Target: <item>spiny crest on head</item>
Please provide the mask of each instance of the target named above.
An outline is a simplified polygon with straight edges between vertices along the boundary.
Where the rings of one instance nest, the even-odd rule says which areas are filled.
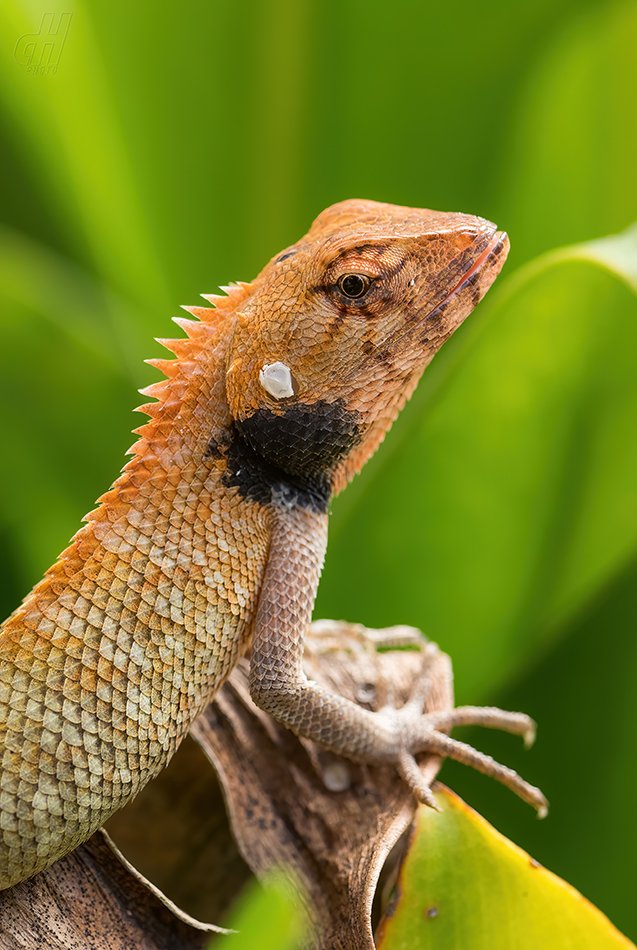
[[[180,403],[197,359],[218,331],[223,318],[232,313],[249,293],[250,283],[239,282],[222,288],[226,295],[201,295],[212,304],[212,308],[183,305],[183,309],[197,319],[177,317],[171,318],[187,335],[183,338],[155,338],[157,342],[174,354],[175,358],[153,358],[143,361],[160,371],[166,377],[139,390],[140,394],[157,401],[138,406],[135,410],[146,414],[151,420],[131,431],[141,437],[126,453],[134,456],[146,448],[145,438],[151,434],[153,423],[170,414],[176,405]]]
[[[90,522],[107,517],[111,518],[121,505],[127,491],[137,491],[126,481],[127,473],[134,472],[138,466],[147,466],[155,453],[157,444],[163,442],[162,428],[170,424],[181,403],[196,359],[222,329],[224,318],[234,313],[242,301],[248,296],[251,284],[240,282],[223,289],[227,295],[201,295],[212,304],[211,308],[190,306],[182,307],[196,319],[174,317],[174,321],[187,336],[179,339],[156,339],[160,344],[174,354],[175,358],[153,358],[144,361],[164,373],[164,378],[138,391],[141,395],[157,400],[140,406],[135,410],[146,414],[151,419],[132,431],[140,437],[125,454],[133,456],[123,467],[122,474],[108,492],[98,498],[98,506],[84,517],[83,521]]]
[[[181,307],[197,319],[176,317],[171,319],[186,333],[186,338],[155,338],[158,343],[175,355],[176,359],[158,358],[147,359],[143,362],[157,369],[166,377],[139,390],[139,394],[158,400],[135,408],[154,419],[164,404],[171,386],[171,381],[178,375],[183,376],[184,365],[196,355],[210,338],[211,332],[215,330],[221,318],[236,308],[246,297],[250,287],[248,282],[240,281],[220,288],[224,295],[204,294],[200,295],[214,306],[210,308],[185,305]],[[136,434],[145,429],[145,425],[133,430]]]

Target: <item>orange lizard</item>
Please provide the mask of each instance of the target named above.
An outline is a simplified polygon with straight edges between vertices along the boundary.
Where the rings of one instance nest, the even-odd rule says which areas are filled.
[[[30,877],[84,841],[164,767],[195,719],[251,644],[251,693],[255,702],[295,732],[349,758],[370,763],[392,763],[422,801],[436,805],[414,759],[422,751],[454,757],[498,778],[543,813],[546,799],[511,771],[441,732],[458,723],[477,722],[530,736],[534,723],[524,715],[466,706],[450,714],[424,714],[418,699],[398,710],[372,713],[306,680],[301,665],[304,634],[310,619],[326,547],[329,503],[374,452],[435,353],[464,320],[497,276],[508,251],[508,237],[482,218],[352,200],[331,206],[319,216],[306,236],[271,260],[254,281],[231,286],[226,297],[208,297],[213,309],[187,308],[196,320],[177,320],[188,338],[162,341],[177,359],[149,361],[167,376],[142,392],[156,400],[141,408],[148,416],[123,472],[43,579],[2,626],[0,637],[0,889]]]

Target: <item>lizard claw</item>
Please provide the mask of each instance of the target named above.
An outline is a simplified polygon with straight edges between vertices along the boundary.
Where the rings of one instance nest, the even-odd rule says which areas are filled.
[[[397,771],[419,801],[427,805],[438,812],[442,811],[441,807],[437,804],[430,787],[424,780],[417,763],[414,757],[403,749],[399,756],[399,760],[397,764]]]
[[[524,714],[507,712],[494,707],[475,707],[467,706],[445,711],[434,711],[415,717],[412,701],[396,711],[403,720],[406,734],[405,748],[400,751],[396,765],[399,773],[420,801],[437,809],[433,795],[421,775],[413,753],[426,753],[454,759],[496,779],[537,810],[538,819],[548,814],[548,802],[540,789],[527,783],[513,770],[499,763],[465,743],[452,738],[446,733],[455,725],[480,725],[503,730],[523,736],[527,748],[534,738],[536,726],[532,719]]]

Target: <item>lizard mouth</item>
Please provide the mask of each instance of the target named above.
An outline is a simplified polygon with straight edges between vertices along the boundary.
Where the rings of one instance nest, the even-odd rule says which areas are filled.
[[[479,270],[492,254],[495,260],[500,256],[506,247],[508,254],[508,236],[506,232],[502,231],[496,232],[488,246],[479,256],[464,277],[457,289],[460,289],[471,277],[475,273]]]
[[[438,311],[445,308],[450,300],[474,283],[480,283],[480,300],[494,281],[506,259],[508,252],[509,241],[507,233],[503,231],[497,231],[487,246],[479,255],[471,266],[462,276],[454,288],[430,312],[425,319],[429,319]]]
[[[420,318],[416,324],[402,330],[393,340],[394,347],[426,323],[439,328],[445,323],[446,313],[450,305],[459,295],[474,287],[472,305],[467,308],[463,307],[455,314],[455,319],[451,320],[447,317],[448,324],[444,336],[440,336],[435,349],[437,350],[442,344],[460,325],[483,297],[494,281],[506,259],[509,246],[508,235],[503,231],[496,231],[489,242],[466,271],[461,276],[453,288],[437,303]]]

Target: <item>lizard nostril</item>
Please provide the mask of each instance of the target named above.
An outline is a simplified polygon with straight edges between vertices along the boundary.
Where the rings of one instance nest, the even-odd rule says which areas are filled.
[[[456,243],[459,249],[463,250],[470,246],[475,240],[477,236],[477,229],[464,230],[458,233],[456,239]]]

